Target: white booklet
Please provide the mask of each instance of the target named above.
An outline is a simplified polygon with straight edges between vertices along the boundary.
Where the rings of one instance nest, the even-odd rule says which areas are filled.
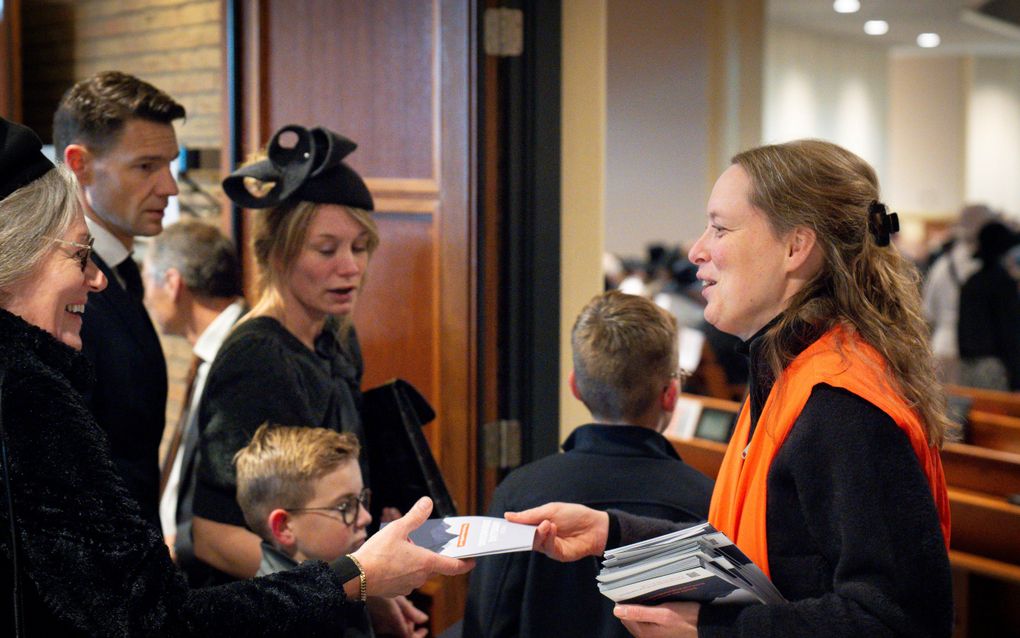
[[[429,519],[409,535],[410,540],[419,546],[424,547],[442,555],[457,558],[466,558],[497,554],[532,550],[536,526],[512,523],[501,518],[478,516],[457,516],[438,519]]]

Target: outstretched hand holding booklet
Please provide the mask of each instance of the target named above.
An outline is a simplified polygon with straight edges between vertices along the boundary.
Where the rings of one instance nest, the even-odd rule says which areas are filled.
[[[768,578],[731,540],[705,521],[682,530],[604,552],[603,568],[597,577],[599,592],[616,602],[651,604],[671,601],[780,603],[786,601]]]

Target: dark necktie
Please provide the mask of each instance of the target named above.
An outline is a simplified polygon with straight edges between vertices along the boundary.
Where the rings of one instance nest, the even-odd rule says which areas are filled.
[[[115,267],[118,274],[124,282],[126,290],[131,298],[136,301],[141,301],[144,295],[144,290],[140,272],[136,263],[130,255]]]
[[[186,391],[181,406],[179,416],[161,464],[161,475],[159,491],[161,497],[165,489],[177,455],[181,448],[187,424],[190,419],[190,406],[193,394],[198,369],[203,360],[194,354],[185,378],[185,385]]]

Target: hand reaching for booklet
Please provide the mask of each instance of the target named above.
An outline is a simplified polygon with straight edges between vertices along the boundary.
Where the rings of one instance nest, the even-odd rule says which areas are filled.
[[[676,638],[687,637],[696,638],[700,604],[691,602],[671,602],[653,606],[633,605],[617,605],[614,609],[614,615],[622,621],[627,630],[637,638]]]
[[[408,534],[427,520],[433,506],[430,498],[422,497],[405,516],[391,523],[372,536],[353,555],[363,566],[366,576],[368,595],[387,597],[409,593],[435,574],[454,575],[468,572],[474,565],[474,561],[456,559],[440,555],[413,543],[408,538]]]
[[[539,526],[535,535],[534,549],[562,562],[574,561],[587,556],[599,556],[605,551],[609,526],[609,518],[607,513],[576,504],[566,503],[550,503],[521,512],[506,512],[505,517],[508,521]]]

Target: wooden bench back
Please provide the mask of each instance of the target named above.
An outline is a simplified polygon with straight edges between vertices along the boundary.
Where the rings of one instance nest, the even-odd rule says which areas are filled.
[[[983,412],[1005,415],[1020,418],[1020,392],[1005,392],[948,384],[945,387],[947,394],[966,397],[972,400],[972,410]]]

